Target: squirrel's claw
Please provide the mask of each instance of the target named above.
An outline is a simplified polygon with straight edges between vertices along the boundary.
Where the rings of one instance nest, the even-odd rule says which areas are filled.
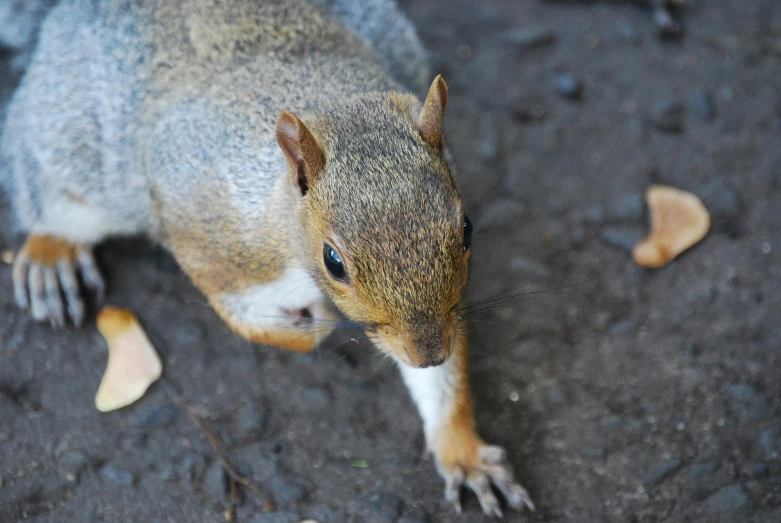
[[[482,510],[487,516],[501,518],[503,515],[499,501],[493,492],[492,485],[496,487],[502,494],[511,508],[519,511],[526,509],[533,511],[535,507],[526,490],[520,485],[514,481],[511,469],[506,462],[505,453],[501,447],[486,445],[479,449],[478,463],[471,467],[460,465],[451,468],[442,472],[446,482],[445,495],[446,501],[454,507],[457,513],[461,514],[460,489],[464,485],[475,493],[480,503]]]
[[[94,292],[96,297],[96,302],[99,304],[103,302],[105,294],[105,285],[101,274],[96,263],[91,249],[85,246],[80,246],[76,251],[76,260],[85,286]]]
[[[93,257],[90,247],[83,245],[73,245],[63,241],[46,237],[31,237],[15,259],[12,273],[13,277],[15,300],[21,308],[30,310],[32,316],[35,320],[44,321],[48,320],[53,327],[60,328],[66,326],[66,310],[73,323],[78,326],[85,320],[85,307],[77,275],[81,274],[84,287],[95,293],[98,303],[102,301],[105,289],[104,283]]]

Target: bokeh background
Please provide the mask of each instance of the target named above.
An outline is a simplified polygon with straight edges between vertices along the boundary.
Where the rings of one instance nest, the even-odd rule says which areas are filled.
[[[451,1],[405,0],[401,2],[451,88],[446,126],[475,228],[471,298],[478,300],[505,292],[518,295],[472,319],[472,374],[479,426],[486,439],[507,447],[518,475],[539,507],[533,516],[506,514],[507,521],[582,522],[781,522],[781,8],[776,0],[689,0],[675,15],[684,25],[680,39],[660,38],[648,7],[630,2]],[[98,414],[92,402],[106,363],[106,346],[94,326],[57,332],[35,323],[13,303],[10,265],[0,265],[0,521],[221,521],[228,500],[224,472],[203,435],[185,414],[191,408],[206,418],[233,463],[268,492],[280,510],[266,515],[250,491],[238,511],[239,521],[400,522],[483,521],[475,497],[465,493],[461,519],[443,502],[443,485],[432,463],[423,459],[420,421],[394,368],[357,333],[339,333],[313,354],[299,355],[249,344],[228,331],[166,253],[141,241],[111,243],[98,251],[110,288],[108,302],[135,311],[164,359],[164,377],[134,406],[109,414]],[[712,214],[714,227],[706,239],[663,270],[647,271],[633,264],[629,250],[649,229],[644,190],[658,182],[699,194]],[[26,59],[9,46],[0,55],[0,104],[6,104]],[[23,239],[13,234],[7,202],[0,203],[0,249],[16,249]]]

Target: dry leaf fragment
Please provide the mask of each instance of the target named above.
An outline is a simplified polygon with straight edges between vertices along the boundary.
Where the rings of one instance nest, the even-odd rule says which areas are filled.
[[[693,194],[666,186],[652,186],[647,190],[646,199],[650,210],[652,226],[650,235],[633,248],[633,257],[636,263],[646,268],[658,268],[666,265],[680,254],[704,238],[710,229],[710,216],[699,198]]]
[[[149,386],[161,376],[162,364],[158,355],[133,313],[123,309],[107,306],[102,309],[97,318],[97,327],[107,342],[109,355],[106,369],[95,398],[95,406],[102,412],[112,411],[126,406],[141,398]]]

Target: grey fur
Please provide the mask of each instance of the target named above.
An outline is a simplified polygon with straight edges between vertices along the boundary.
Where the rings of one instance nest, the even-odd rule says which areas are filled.
[[[343,23],[366,43],[375,50],[383,65],[396,79],[418,95],[424,95],[432,78],[429,66],[428,54],[419,39],[416,30],[408,18],[400,13],[395,0],[311,0],[316,4],[322,6],[337,19]]]
[[[300,2],[274,1],[220,8],[205,2],[62,0],[45,19],[31,64],[9,108],[0,149],[8,167],[0,177],[9,188],[20,227],[26,231],[52,232],[69,239],[96,242],[112,234],[147,233],[164,241],[161,208],[171,211],[169,219],[182,219],[175,206],[191,189],[195,176],[217,167],[248,195],[246,205],[258,205],[274,176],[281,172],[282,158],[273,141],[274,118],[282,110],[305,111],[337,94],[344,99],[362,92],[392,87],[370,51],[357,43],[335,23],[302,20]],[[397,77],[419,83],[428,73],[420,44],[409,22],[390,0],[337,0],[325,6],[337,18],[358,29],[363,40],[376,43],[381,63],[398,67]],[[94,231],[76,230],[70,239],[63,221],[76,206],[80,213],[86,205],[99,219]],[[237,11],[254,25],[252,35],[220,34],[222,27],[234,23]],[[287,23],[299,33],[287,40],[277,38],[267,20]],[[305,58],[287,64],[277,56],[307,54]],[[197,189],[201,191],[220,183],[219,175]],[[328,77],[339,78],[339,88],[322,81]]]

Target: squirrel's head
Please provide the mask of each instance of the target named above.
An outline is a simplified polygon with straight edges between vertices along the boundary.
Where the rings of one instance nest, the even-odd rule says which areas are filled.
[[[304,231],[306,260],[322,288],[347,317],[366,326],[367,333],[380,349],[410,366],[423,367],[441,364],[449,358],[459,332],[458,309],[467,283],[471,228],[448,161],[442,134],[442,122],[447,99],[447,88],[440,76],[436,78],[423,105],[412,96],[393,92],[371,97],[364,97],[329,111],[315,114],[305,123],[292,113],[282,112],[277,124],[276,138],[287,159],[290,185]]]

